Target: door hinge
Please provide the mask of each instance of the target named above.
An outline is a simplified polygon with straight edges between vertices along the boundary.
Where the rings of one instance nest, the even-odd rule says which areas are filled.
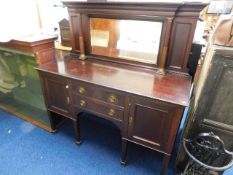
[[[67,97],[67,103],[70,104],[70,99],[71,98]]]
[[[133,122],[133,117],[131,115],[129,118],[129,126],[131,126]]]

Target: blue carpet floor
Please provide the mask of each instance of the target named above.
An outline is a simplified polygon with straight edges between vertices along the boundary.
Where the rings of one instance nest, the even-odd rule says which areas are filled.
[[[29,123],[15,117],[10,114],[0,110],[0,175],[106,175],[142,175],[159,174],[161,155],[155,152],[133,144],[129,144],[128,155],[128,163],[126,167],[121,166],[119,162],[120,158],[120,134],[118,130],[110,125],[103,122],[96,122],[91,119],[85,117],[81,118],[82,132],[83,143],[78,147],[74,142],[74,135],[72,123],[68,121],[62,126],[56,134],[49,133]],[[175,174],[170,164],[168,171],[169,175]],[[227,175],[233,175],[233,170],[229,170]]]

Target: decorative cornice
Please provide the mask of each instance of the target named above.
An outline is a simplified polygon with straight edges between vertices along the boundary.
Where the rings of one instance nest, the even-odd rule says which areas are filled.
[[[91,10],[98,10],[96,11],[103,10],[109,10],[107,9],[116,10],[121,10],[140,11],[155,12],[169,12],[171,13],[167,15],[169,16],[173,16],[172,14],[178,13],[178,16],[186,16],[184,15],[191,16],[198,16],[200,12],[207,4],[205,3],[194,3],[182,2],[178,3],[154,2],[153,3],[149,2],[88,2],[68,1],[63,1],[63,4],[68,7],[68,9],[84,10],[90,11]]]

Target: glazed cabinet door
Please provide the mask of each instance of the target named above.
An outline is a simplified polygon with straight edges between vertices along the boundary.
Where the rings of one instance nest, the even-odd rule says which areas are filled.
[[[182,114],[183,109],[174,105],[168,103],[139,97],[131,98],[131,105],[129,119],[129,125],[128,132],[129,138],[133,141],[148,147],[168,153],[171,153],[176,134],[180,121]]]
[[[45,90],[44,88],[47,104],[47,108],[52,111],[64,115],[69,115],[70,113],[70,104],[71,98],[70,100],[71,94],[71,89],[70,91],[71,86],[70,82],[66,79],[61,77],[53,76],[43,76],[44,86]]]

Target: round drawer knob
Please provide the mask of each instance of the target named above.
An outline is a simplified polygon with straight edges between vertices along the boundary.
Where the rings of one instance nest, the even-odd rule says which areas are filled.
[[[80,94],[84,94],[86,91],[84,87],[79,87],[79,90],[78,90]]]
[[[80,106],[83,107],[87,104],[86,103],[84,100],[80,100]]]
[[[112,103],[116,103],[117,101],[117,97],[115,95],[111,95],[108,97],[108,101]]]
[[[68,89],[69,87],[69,85],[66,85],[65,88]]]
[[[115,112],[115,110],[114,109],[110,109],[108,113],[109,116],[114,116]]]

